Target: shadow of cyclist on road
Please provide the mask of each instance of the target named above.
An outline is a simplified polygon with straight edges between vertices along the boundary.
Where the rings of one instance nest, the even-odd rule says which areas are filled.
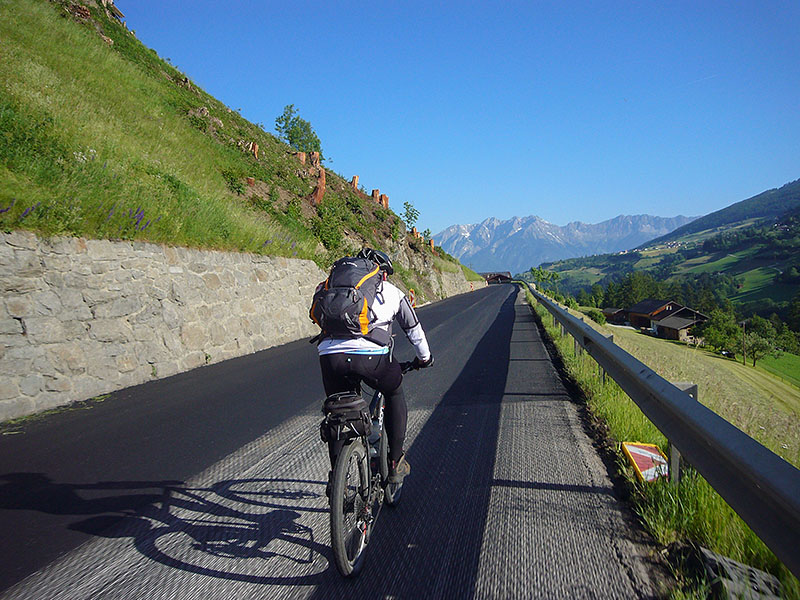
[[[10,473],[0,477],[0,509],[35,510],[55,514],[94,515],[69,525],[69,529],[93,536],[112,539],[131,538],[136,549],[150,559],[177,569],[223,579],[265,584],[314,584],[319,574],[279,577],[255,574],[269,573],[268,560],[277,558],[300,565],[311,565],[317,556],[323,555],[327,564],[328,547],[315,541],[313,530],[299,521],[303,513],[326,511],[317,505],[322,481],[252,479],[219,481],[208,488],[187,488],[179,481],[139,482],[101,482],[90,484],[56,483],[41,473]],[[85,496],[114,490],[159,490],[152,493],[123,493],[93,497]],[[261,562],[257,570],[241,568],[237,563],[258,558]],[[257,507],[250,513],[247,507]]]

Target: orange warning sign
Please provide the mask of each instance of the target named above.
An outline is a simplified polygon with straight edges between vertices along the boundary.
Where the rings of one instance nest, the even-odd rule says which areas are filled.
[[[640,481],[653,481],[662,476],[668,476],[668,463],[666,458],[657,445],[642,443],[623,442],[622,446],[625,454],[633,466]]]

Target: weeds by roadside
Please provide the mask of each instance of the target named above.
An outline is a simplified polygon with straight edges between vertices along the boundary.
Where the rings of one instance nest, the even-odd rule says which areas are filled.
[[[657,543],[665,548],[691,544],[701,545],[715,552],[773,574],[781,580],[786,598],[800,598],[800,583],[698,473],[689,467],[685,471],[678,485],[672,485],[664,480],[648,484],[638,483],[618,446],[623,440],[657,444],[666,453],[667,440],[644,415],[630,398],[609,378],[604,384],[596,363],[585,353],[576,354],[571,337],[561,335],[559,327],[553,326],[548,312],[528,293],[528,299],[563,361],[567,376],[581,389],[596,430],[603,433],[605,446],[615,453],[615,466],[623,481],[634,510]],[[683,588],[674,592],[672,598],[706,598],[709,584],[683,567],[680,562],[674,560],[670,563]]]

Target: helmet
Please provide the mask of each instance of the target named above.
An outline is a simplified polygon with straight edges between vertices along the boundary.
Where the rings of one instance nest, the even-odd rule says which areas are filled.
[[[390,275],[394,273],[392,262],[388,255],[382,251],[364,247],[357,255],[358,258],[365,258],[371,260],[379,265],[380,269]]]

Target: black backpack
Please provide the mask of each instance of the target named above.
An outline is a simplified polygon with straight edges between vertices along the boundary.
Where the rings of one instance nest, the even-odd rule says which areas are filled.
[[[365,258],[345,257],[335,262],[328,278],[320,289],[314,294],[309,316],[322,330],[319,337],[350,338],[364,337],[382,345],[389,344],[389,333],[375,328],[375,316],[372,309],[382,278],[379,265]]]

